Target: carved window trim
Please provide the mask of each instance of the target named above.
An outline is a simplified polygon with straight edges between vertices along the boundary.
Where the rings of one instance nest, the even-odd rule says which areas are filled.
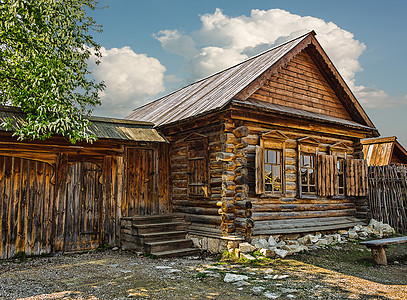
[[[280,131],[276,130],[272,130],[261,135],[260,138],[260,145],[256,147],[256,194],[261,195],[267,197],[280,197],[285,195],[285,144],[288,137]],[[266,188],[267,184],[266,183],[266,165],[280,165],[280,175],[281,179],[280,186],[280,191],[272,189],[271,191],[267,191]],[[280,154],[280,164],[269,164],[268,160],[266,157],[267,151],[278,151]]]
[[[317,163],[319,146],[320,143],[312,137],[305,137],[297,140],[298,144],[297,155],[298,153],[297,166],[297,187],[299,198],[318,198],[318,180],[317,180],[319,172]],[[307,186],[308,191],[303,191],[304,184],[302,184],[303,174],[302,170],[307,170]],[[309,156],[313,158],[313,164],[309,167],[302,164],[305,156]],[[310,170],[313,170],[314,178],[314,185],[309,185],[309,178]],[[311,187],[314,187],[315,192],[310,192]]]

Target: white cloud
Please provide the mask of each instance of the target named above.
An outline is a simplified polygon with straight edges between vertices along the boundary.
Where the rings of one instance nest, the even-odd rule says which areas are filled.
[[[158,59],[150,57],[144,54],[137,54],[131,48],[126,46],[121,48],[101,49],[102,55],[101,64],[97,66],[91,63],[92,73],[96,80],[105,82],[106,88],[100,95],[101,96],[102,106],[95,108],[94,115],[116,117],[123,117],[129,113],[132,109],[141,105],[148,99],[164,91],[164,75],[166,68],[162,65]]]
[[[354,85],[355,73],[362,70],[359,59],[366,47],[363,43],[355,39],[353,34],[339,27],[335,24],[315,17],[295,15],[283,10],[277,9],[263,10],[253,9],[250,16],[227,17],[219,8],[214,13],[201,16],[202,25],[200,29],[189,34],[183,34],[176,30],[162,30],[154,37],[161,42],[163,48],[168,51],[184,57],[187,64],[186,68],[190,73],[193,81],[205,77],[239,62],[253,55],[312,30],[317,33],[317,38],[345,80],[352,89],[357,97],[368,107],[381,107],[390,103],[396,104],[405,99],[395,99],[390,100],[385,92],[378,89]]]
[[[356,86],[351,82],[350,87],[354,92],[358,100],[362,105],[363,107],[368,108],[377,109],[392,108],[402,106],[407,104],[407,95],[400,97],[392,96],[387,93],[383,90],[378,89],[374,87]]]

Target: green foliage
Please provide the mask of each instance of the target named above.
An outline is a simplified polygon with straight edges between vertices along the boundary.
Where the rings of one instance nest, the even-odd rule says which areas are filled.
[[[88,32],[101,30],[92,17],[86,15],[86,9],[95,10],[98,0],[0,0],[0,104],[20,107],[27,116],[24,124],[13,124],[10,120],[0,125],[15,130],[15,134],[20,139],[45,139],[54,134],[62,135],[67,138],[73,143],[80,140],[92,141],[97,138],[90,134],[88,130],[91,108],[100,104],[98,92],[104,89],[104,83],[97,83],[90,79],[87,61],[93,53],[98,60],[101,56],[99,46]]]

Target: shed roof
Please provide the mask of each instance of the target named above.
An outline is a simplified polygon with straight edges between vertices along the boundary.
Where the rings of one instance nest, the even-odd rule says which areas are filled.
[[[407,164],[407,151],[397,140],[397,136],[393,136],[389,137],[385,137],[373,138],[361,140],[363,146],[363,150],[364,156],[369,166],[379,166],[391,164]]]
[[[135,109],[125,118],[149,121],[158,126],[169,124],[188,119],[224,108],[234,99],[245,101],[257,90],[258,86],[255,81],[264,81],[277,72],[279,68],[285,65],[297,54],[312,44],[314,52],[318,54],[324,67],[335,81],[336,88],[340,89],[341,99],[354,121],[362,125],[375,129],[373,124],[348,87],[316,39],[313,31],[308,33],[255,56],[245,61],[182,88],[166,96]]]
[[[153,127],[153,123],[144,121],[136,121],[123,119],[119,119],[100,117],[90,117],[91,124],[89,128],[90,133],[94,134],[99,139],[110,139],[132,141],[159,142],[167,142]],[[24,113],[19,108],[8,106],[0,106],[0,124],[10,118],[13,124],[22,124],[25,117]],[[8,131],[8,130],[0,126],[0,131]]]

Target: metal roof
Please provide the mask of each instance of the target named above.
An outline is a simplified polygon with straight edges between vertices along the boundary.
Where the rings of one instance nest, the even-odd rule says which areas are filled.
[[[249,107],[247,108],[253,107],[264,110],[274,112],[285,115],[294,116],[298,118],[311,119],[331,123],[343,125],[350,127],[362,129],[375,130],[375,128],[369,127],[350,120],[335,117],[303,110],[282,105],[275,104],[250,98],[244,101],[238,100],[233,100],[231,104],[236,104],[242,106]]]
[[[153,122],[157,126],[171,123],[222,108],[230,102],[232,98],[257,78],[261,75],[309,36],[315,34],[311,32],[271,49],[229,68],[187,86],[157,100],[135,109],[126,119],[140,120]]]
[[[110,139],[132,141],[157,142],[167,142],[153,127],[153,123],[142,121],[135,121],[129,120],[98,117],[90,117],[91,124],[89,127],[89,131],[99,139]],[[5,106],[0,106],[0,123],[2,123],[8,119],[11,119],[12,124],[18,124],[21,126],[25,117],[21,110],[15,107]],[[0,131],[7,131],[5,128],[0,126]]]

